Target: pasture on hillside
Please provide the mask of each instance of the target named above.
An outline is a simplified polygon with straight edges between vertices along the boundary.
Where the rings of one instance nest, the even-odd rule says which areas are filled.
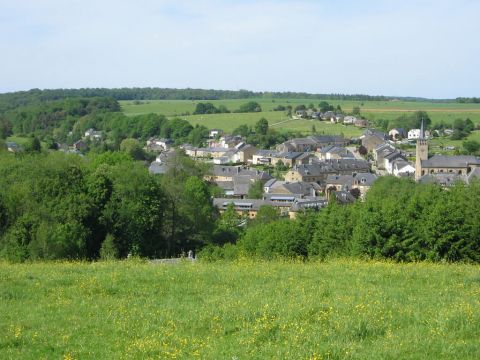
[[[201,124],[209,128],[220,128],[228,132],[240,125],[245,124],[253,126],[261,117],[265,117],[273,128],[286,130],[299,131],[307,133],[311,131],[311,127],[314,123],[318,133],[333,134],[343,133],[346,137],[359,136],[362,131],[352,126],[333,127],[327,123],[315,120],[289,120],[283,111],[272,111],[276,107],[280,105],[286,106],[290,104],[293,108],[300,104],[307,105],[313,103],[316,107],[321,100],[305,99],[271,99],[259,98],[257,99],[220,100],[151,100],[143,101],[138,104],[132,101],[121,101],[122,110],[128,115],[136,115],[150,113],[163,114],[170,117],[178,116],[187,120],[194,124]],[[335,106],[340,105],[344,111],[349,112],[356,106],[360,107],[362,115],[368,119],[372,120],[397,118],[403,114],[421,110],[426,111],[434,123],[442,122],[451,123],[458,118],[469,118],[476,123],[480,123],[480,104],[467,104],[451,102],[389,101],[375,101],[325,100]],[[234,111],[247,101],[257,101],[262,108],[262,112],[256,113],[245,113],[198,115],[185,115],[194,113],[196,104],[200,102],[211,102],[216,106],[225,105],[229,110]]]
[[[263,261],[245,260],[229,263],[183,262],[177,265],[156,265],[138,260],[111,262],[60,262],[13,264],[0,262],[0,359],[31,359],[52,358],[75,359],[144,359],[153,358],[170,359],[476,359],[480,357],[480,271],[479,265],[415,263],[402,264],[385,262],[339,259],[325,262]]]

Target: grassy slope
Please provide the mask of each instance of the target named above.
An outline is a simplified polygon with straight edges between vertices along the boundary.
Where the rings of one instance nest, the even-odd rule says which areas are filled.
[[[480,353],[480,267],[464,265],[399,264],[339,260],[325,263],[246,262],[209,264],[153,265],[129,261],[113,263],[43,263],[18,265],[0,264],[0,359],[74,358],[88,359],[115,358],[292,359],[380,359],[423,358],[479,359]]]
[[[439,103],[425,102],[383,101],[367,101],[363,102],[353,101],[327,101],[334,105],[339,105],[346,111],[350,111],[355,105],[360,107],[363,115],[370,119],[393,119],[407,112],[422,110],[427,111],[434,122],[444,121],[450,123],[457,118],[470,118],[475,122],[480,123],[480,104]],[[253,99],[261,105],[263,112],[252,114],[221,114],[197,116],[186,116],[185,118],[194,124],[199,123],[209,128],[219,127],[229,132],[241,124],[253,125],[259,118],[264,117],[272,124],[280,122],[286,119],[284,112],[272,112],[273,108],[279,105],[290,105],[294,107],[299,104],[318,104],[320,100],[298,99]],[[180,115],[188,112],[192,114],[198,101],[172,101],[152,100],[140,105],[134,105],[132,101],[121,101],[123,111],[128,115],[133,115],[149,113],[158,113],[170,116]],[[309,132],[313,122],[304,120],[297,120],[276,125],[277,129],[294,130]],[[249,100],[241,99],[239,100],[226,100],[210,101],[217,106],[223,104],[232,111]],[[331,133],[332,128],[323,122],[315,121],[315,126],[319,132]],[[357,136],[362,132],[350,126],[343,129],[346,136]]]

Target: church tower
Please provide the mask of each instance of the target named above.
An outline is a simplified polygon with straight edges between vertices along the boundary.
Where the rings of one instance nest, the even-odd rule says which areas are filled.
[[[422,175],[422,161],[427,160],[428,158],[428,144],[426,138],[425,139],[424,123],[423,118],[421,124],[420,135],[418,139],[417,138],[416,149],[416,157],[415,176],[415,180],[419,180]]]

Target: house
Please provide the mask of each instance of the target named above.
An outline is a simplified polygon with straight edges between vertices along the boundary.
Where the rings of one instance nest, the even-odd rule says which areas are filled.
[[[170,149],[173,144],[173,141],[169,139],[158,139],[153,137],[149,139],[148,139],[146,143],[147,144],[146,149],[148,151],[156,152],[161,151],[166,151]]]
[[[223,130],[219,129],[211,129],[209,132],[209,138],[216,138],[222,135],[223,135]]]
[[[245,164],[252,160],[253,156],[258,150],[257,148],[252,145],[248,144],[244,144],[241,146],[237,146],[235,152],[235,154],[233,154],[232,161],[234,163],[245,163]]]
[[[415,167],[411,166],[413,165],[407,161],[403,159],[399,159],[394,161],[393,166],[393,175],[398,177],[413,176],[415,173]]]
[[[87,138],[88,138],[93,141],[95,140],[97,141],[102,139],[102,131],[96,131],[95,129],[91,128],[86,131],[85,130],[84,137]]]
[[[73,144],[73,148],[74,150],[83,151],[87,150],[88,146],[87,145],[83,140],[79,140]]]
[[[313,155],[308,153],[300,152],[281,152],[271,157],[271,164],[275,166],[281,161],[284,165],[291,168],[295,165],[300,164],[308,164],[309,160]]]
[[[378,146],[386,142],[387,138],[385,134],[385,133],[377,131],[372,129],[367,129],[361,137],[362,145],[370,152],[371,152]]]
[[[407,133],[404,128],[393,128],[395,129],[391,129],[388,134],[391,140],[396,141],[400,140],[406,137]]]
[[[353,188],[359,189],[360,193],[360,198],[364,198],[367,192],[378,178],[378,176],[374,174],[370,173],[356,173],[358,174],[353,174],[354,179],[353,182]]]
[[[331,192],[332,191],[345,191],[349,192],[353,189],[359,189],[360,197],[363,198],[367,192],[378,178],[377,175],[370,173],[354,173],[350,175],[328,175],[326,182],[326,190]]]
[[[415,140],[420,138],[422,129],[412,129],[408,131],[408,133],[407,138],[410,140]],[[430,136],[430,132],[427,130],[425,131],[424,132],[424,137],[427,138]]]
[[[242,143],[245,143],[245,139],[242,137],[238,135],[224,135],[219,138],[215,137],[213,137],[207,140],[207,144],[209,148],[226,148],[224,149],[235,148],[238,144]]]
[[[266,181],[272,178],[268,173],[254,169],[244,166],[228,166],[214,165],[210,173],[205,176],[206,180],[211,181],[232,181],[235,176],[241,175],[245,175],[249,176],[253,180],[259,180]]]
[[[340,160],[334,160],[320,161],[316,163],[297,165],[285,174],[285,180],[291,182],[297,182],[301,181],[306,182],[315,182],[323,186],[325,185],[325,181],[328,175],[333,174],[351,174],[361,172],[370,172],[370,167],[369,163],[363,160],[349,159],[344,159]]]
[[[320,150],[319,148],[315,154],[316,158],[317,157],[321,160],[331,160],[335,159],[354,158],[354,155],[350,151],[343,147],[339,147],[334,145],[330,145],[328,146],[322,147]]]
[[[316,196],[316,194],[321,192],[322,188],[316,183],[299,182],[295,182],[291,183],[286,181],[281,181],[276,179],[272,179],[267,181],[264,185],[264,190],[265,196],[273,194],[294,195],[298,197],[311,196]]]
[[[344,146],[348,144],[348,140],[340,136],[322,135],[314,135],[304,138],[296,138],[285,142],[277,146],[276,149],[280,152],[305,152],[314,151],[322,147],[329,145]]]
[[[292,205],[289,210],[289,215],[290,219],[295,219],[298,213],[313,209],[316,210],[322,209],[328,205],[328,200],[322,197],[318,197],[314,198],[296,199]]]
[[[312,197],[313,198],[300,199],[293,196],[291,197],[279,197],[271,197],[268,199],[241,199],[219,198],[213,198],[213,205],[218,208],[219,212],[222,213],[231,205],[233,205],[235,211],[240,215],[246,218],[254,219],[262,206],[271,206],[277,209],[281,216],[289,217],[293,220],[296,216],[296,213],[305,211],[307,209],[320,209],[328,205],[326,198]]]
[[[155,161],[152,162],[149,167],[149,172],[152,174],[165,174],[169,170],[173,168],[181,168],[182,164],[178,159],[178,153],[172,148],[169,150],[163,152],[156,157]]]
[[[390,153],[385,156],[384,157],[384,162],[383,167],[387,172],[389,174],[393,174],[393,166],[395,161],[398,160],[406,160],[402,153],[400,151],[396,150]]]
[[[299,110],[295,111],[295,117],[293,117],[299,119],[301,118],[305,118],[307,117],[307,113],[306,110]]]
[[[17,153],[21,151],[22,151],[22,149],[17,143],[9,141],[10,142],[6,142],[6,144],[5,144],[8,151],[13,153]]]
[[[265,150],[261,149],[263,150],[259,150],[254,154],[252,156],[252,163],[253,165],[266,164],[271,164],[272,160],[272,156],[273,157],[279,154],[279,151],[275,150]]]
[[[329,121],[331,121],[332,117],[334,119],[336,118],[336,114],[332,111],[327,111],[320,116],[322,120]]]
[[[356,199],[350,192],[341,190],[342,191],[333,191],[330,195],[329,200],[331,201],[335,201],[339,204],[344,205],[353,204],[356,200]]]
[[[364,119],[356,119],[354,122],[354,126],[361,128],[365,128],[369,126],[368,120]]]
[[[150,173],[155,175],[160,174],[164,174],[167,172],[168,168],[166,164],[158,162],[159,161],[154,161],[150,164],[149,168],[149,171]]]
[[[243,163],[251,162],[253,156],[258,150],[253,146],[248,144],[240,143],[234,148],[230,149],[226,149],[227,151],[223,153],[220,157],[215,157],[213,161],[214,164]]]
[[[357,119],[355,116],[345,116],[343,119],[343,124],[351,124],[353,125]]]
[[[327,176],[326,181],[326,190],[328,191],[332,189],[336,191],[344,190],[345,191],[349,191],[352,189],[353,183],[353,175],[343,175],[331,174]]]
[[[219,212],[222,213],[227,209],[230,204],[234,205],[234,210],[240,215],[250,219],[254,219],[261,207],[266,205],[271,206],[278,209],[279,213],[284,216],[288,216],[290,208],[291,208],[294,200],[290,201],[273,201],[262,199],[241,199],[219,198],[213,198],[213,205],[218,208]]]
[[[395,152],[396,151],[395,147],[390,144],[386,142],[384,142],[379,145],[375,147],[373,151],[373,155],[374,161],[378,169],[384,169],[384,160],[385,156],[389,155]]]

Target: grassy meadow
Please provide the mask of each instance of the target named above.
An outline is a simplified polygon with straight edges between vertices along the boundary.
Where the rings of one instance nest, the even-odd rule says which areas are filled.
[[[220,100],[208,101],[217,106],[224,105],[232,111],[236,109],[242,104],[251,100],[256,101],[261,105],[263,111],[259,113],[238,114],[184,115],[188,113],[193,114],[197,103],[207,101],[177,100],[148,100],[136,105],[133,101],[121,101],[122,110],[128,115],[137,115],[151,113],[163,114],[167,116],[179,116],[189,121],[193,124],[202,124],[209,128],[220,128],[228,132],[243,124],[252,125],[262,117],[266,118],[272,127],[278,129],[306,132],[310,132],[313,123],[318,133],[333,134],[344,133],[346,137],[359,136],[362,131],[352,126],[338,125],[339,129],[325,122],[306,120],[288,120],[283,111],[272,111],[277,105],[290,105],[294,107],[300,104],[307,105],[311,103],[317,105],[322,100],[302,99],[270,99],[260,98],[254,99]],[[480,123],[480,104],[443,103],[429,102],[397,101],[358,101],[326,100],[334,106],[340,105],[344,111],[350,112],[355,105],[360,107],[362,115],[371,120],[380,119],[394,119],[406,113],[421,110],[427,111],[433,122],[442,122],[451,123],[457,118],[469,118],[476,123]]]
[[[77,262],[16,264],[0,263],[0,358],[9,359],[295,359],[479,359],[480,352],[480,267],[475,265],[415,263],[403,264],[345,259],[321,263],[240,261],[235,263],[183,263],[176,265],[158,265],[137,261],[82,263]]]

